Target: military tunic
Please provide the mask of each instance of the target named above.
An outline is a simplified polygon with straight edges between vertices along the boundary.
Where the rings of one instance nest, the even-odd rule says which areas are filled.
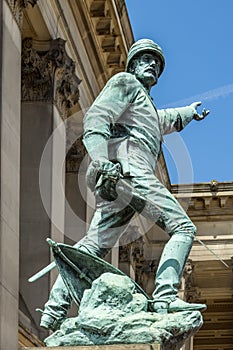
[[[151,98],[141,83],[131,73],[118,73],[110,79],[85,116],[84,123],[84,143],[92,159],[97,160],[102,156],[121,164],[123,174],[132,187],[155,203],[161,209],[159,211],[146,205],[140,212],[146,217],[154,221],[171,235],[176,232],[187,231],[195,232],[195,228],[184,211],[176,200],[154,175],[163,135],[176,131],[180,131],[192,120],[196,111],[192,106],[160,110],[156,109]],[[97,198],[97,207],[91,225],[84,242],[88,245],[89,240],[95,242],[96,254],[101,256],[105,254],[105,249],[112,248],[136,210],[122,204],[120,199],[113,202],[105,201],[101,198]]]

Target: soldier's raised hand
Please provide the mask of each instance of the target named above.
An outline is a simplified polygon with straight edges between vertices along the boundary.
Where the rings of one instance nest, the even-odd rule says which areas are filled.
[[[193,119],[198,120],[196,121],[200,121],[204,119],[210,112],[208,109],[207,111],[204,107],[201,114],[198,113],[197,108],[197,107],[201,105],[202,102],[200,101],[196,101],[198,102],[193,102],[190,106],[194,108],[196,110],[196,114],[194,114]]]

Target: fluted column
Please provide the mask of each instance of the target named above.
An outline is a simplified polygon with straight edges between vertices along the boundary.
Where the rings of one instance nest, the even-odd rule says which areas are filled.
[[[21,64],[21,36],[22,14],[23,9],[29,5],[33,5],[32,1],[4,0],[0,2],[0,126],[1,130],[0,135],[0,155],[1,167],[0,171],[1,205],[0,254],[0,350],[16,350],[18,347],[18,306],[19,262],[19,206],[20,184],[20,101],[21,89],[20,85],[21,75],[20,62]]]

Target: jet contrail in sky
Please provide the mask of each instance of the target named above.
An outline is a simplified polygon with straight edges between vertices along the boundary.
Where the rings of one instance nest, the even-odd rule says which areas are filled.
[[[197,95],[181,100],[171,103],[164,105],[160,108],[167,108],[172,106],[172,107],[184,105],[186,104],[186,105],[196,101],[202,101],[213,100],[219,97],[225,97],[230,94],[233,93],[233,84],[229,84],[215,89],[209,90],[201,94]]]

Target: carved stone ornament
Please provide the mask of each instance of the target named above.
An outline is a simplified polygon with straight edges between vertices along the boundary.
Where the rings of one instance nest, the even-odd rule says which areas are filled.
[[[72,59],[67,54],[65,48],[65,41],[59,38],[48,42],[40,42],[33,40],[30,38],[24,38],[22,45],[22,101],[41,101],[55,103],[63,118],[66,118],[70,109],[78,103],[79,97],[79,91],[78,87],[81,81],[75,74],[75,65]]]
[[[22,27],[23,14],[22,10],[30,5],[33,7],[36,5],[37,1],[38,0],[8,0],[8,3],[11,10],[16,21],[20,28]]]

